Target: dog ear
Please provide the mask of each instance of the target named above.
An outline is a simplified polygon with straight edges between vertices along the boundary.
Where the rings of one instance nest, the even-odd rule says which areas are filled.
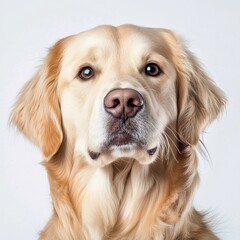
[[[223,109],[226,103],[226,99],[223,93],[207,75],[193,54],[184,46],[183,41],[172,33],[167,33],[170,43],[172,59],[177,71],[178,107],[178,120],[177,124],[180,141],[187,145],[193,146],[197,144],[201,134],[205,127],[215,119]]]
[[[59,105],[57,93],[57,81],[61,65],[62,47],[62,41],[58,41],[53,48],[51,48],[44,64],[31,80],[27,83],[20,93],[16,102],[13,108],[10,120],[28,139],[40,147],[46,158],[51,158],[58,150],[61,144],[63,136],[61,122],[60,106]]]

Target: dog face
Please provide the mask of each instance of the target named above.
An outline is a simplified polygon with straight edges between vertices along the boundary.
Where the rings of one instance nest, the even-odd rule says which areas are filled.
[[[60,101],[63,123],[67,137],[75,142],[75,150],[77,155],[84,155],[85,159],[91,164],[102,166],[123,157],[135,158],[142,164],[147,164],[154,161],[161,146],[162,137],[165,127],[177,117],[176,92],[176,72],[170,59],[164,52],[164,41],[160,45],[157,35],[153,38],[143,29],[127,26],[117,29],[106,27],[98,28],[72,37],[64,50],[64,56],[59,76]]]
[[[57,153],[64,139],[69,148],[73,148],[75,157],[83,157],[88,164],[96,166],[105,166],[120,158],[132,158],[143,164],[152,163],[162,152],[167,144],[165,136],[167,128],[172,127],[176,139],[172,141],[177,145],[179,141],[185,145],[196,145],[202,130],[209,122],[216,118],[222,107],[225,100],[221,92],[206,75],[192,55],[172,32],[162,29],[142,28],[130,25],[116,27],[104,26],[60,40],[51,50],[43,66],[24,89],[13,111],[12,120],[25,135],[41,147],[46,157],[50,158]]]

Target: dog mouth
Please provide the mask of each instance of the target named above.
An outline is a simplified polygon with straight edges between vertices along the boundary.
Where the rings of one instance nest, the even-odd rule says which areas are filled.
[[[112,147],[117,147],[133,145],[144,145],[146,144],[143,140],[139,139],[133,134],[130,133],[124,130],[120,131],[110,135],[107,140],[105,144],[104,145],[104,149],[108,149]]]
[[[93,160],[99,159],[98,158],[101,154],[102,153],[107,152],[113,150],[120,149],[126,151],[127,151],[133,147],[136,146],[142,146],[146,144],[143,141],[137,140],[135,136],[123,130],[120,131],[115,133],[108,136],[107,140],[103,145],[101,148],[101,152],[88,151],[90,156]]]
[[[138,124],[135,119],[130,118],[125,121],[121,119],[115,120],[117,119],[112,119],[108,122],[107,137],[106,141],[103,145],[103,149],[108,150],[106,149],[117,148],[124,148],[124,146],[129,146],[133,145],[138,146],[144,146],[147,144],[145,139],[146,139],[145,135],[140,133]]]
[[[124,122],[120,120],[116,121],[116,120],[108,122],[107,136],[105,141],[100,148],[100,151],[96,151],[88,150],[89,155],[92,160],[97,160],[103,153],[103,155],[107,153],[118,151],[122,153],[123,157],[128,155],[129,152],[134,151],[140,151],[140,150],[145,152],[150,156],[154,155],[157,150],[156,146],[149,148],[146,140],[146,136],[139,131],[138,127],[138,123],[133,119],[129,119]]]
[[[126,132],[122,132],[115,134],[112,136],[111,137],[107,144],[107,147],[112,146],[121,146],[130,144],[134,142],[135,142],[135,141],[132,135]]]
[[[92,160],[97,160],[103,152],[104,153],[118,149],[122,149],[120,151],[127,152],[134,148],[142,149],[146,149],[145,150],[149,156],[150,156],[154,155],[157,150],[157,147],[152,148],[148,149],[146,141],[139,139],[135,136],[125,131],[120,131],[109,136],[109,138],[101,149],[101,152],[97,152],[89,150],[88,153]]]

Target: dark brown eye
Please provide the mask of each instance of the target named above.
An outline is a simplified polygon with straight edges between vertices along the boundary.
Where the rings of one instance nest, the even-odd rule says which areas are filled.
[[[94,70],[90,67],[86,66],[88,67],[83,67],[80,71],[78,76],[83,80],[87,80],[91,79],[94,75]]]
[[[162,72],[158,65],[153,63],[150,63],[146,65],[145,70],[145,74],[149,76],[156,77],[154,76],[159,76],[161,73]]]

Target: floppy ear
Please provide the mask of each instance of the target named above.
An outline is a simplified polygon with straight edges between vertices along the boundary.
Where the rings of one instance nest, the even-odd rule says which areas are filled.
[[[18,99],[14,105],[10,119],[27,138],[40,147],[46,158],[50,158],[57,152],[61,144],[63,136],[61,122],[61,116],[57,93],[57,79],[59,74],[61,62],[61,54],[62,56],[61,46],[62,42],[60,41],[51,49],[44,64],[31,80],[27,83],[20,93]]]
[[[171,43],[172,60],[176,68],[178,77],[177,81],[178,95],[178,120],[177,125],[179,138],[184,144],[192,146],[198,143],[201,133],[207,125],[211,123],[219,114],[223,109],[226,103],[226,99],[223,93],[207,75],[194,56],[184,45],[182,41],[172,33],[168,33]]]

